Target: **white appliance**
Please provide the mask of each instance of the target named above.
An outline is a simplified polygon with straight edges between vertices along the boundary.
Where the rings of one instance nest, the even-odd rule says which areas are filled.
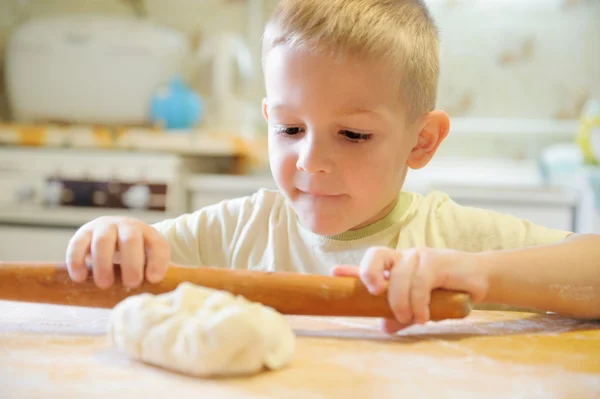
[[[68,241],[79,227],[97,217],[105,215],[128,215],[152,223],[183,213],[187,208],[184,180],[186,173],[186,162],[175,154],[125,151],[24,148],[5,147],[0,149],[0,261],[63,261]]]
[[[189,45],[186,39],[179,33],[140,19],[105,16],[59,16],[33,19],[17,28],[9,39],[6,52],[6,81],[9,104],[14,117],[18,121],[30,122],[43,121],[89,124],[142,125],[148,122],[149,104],[152,93],[175,75],[183,73],[190,53]]]
[[[255,132],[257,119],[263,120],[259,108],[252,99],[251,93],[253,80],[256,72],[253,66],[252,55],[245,39],[239,33],[221,32],[206,38],[198,50],[196,61],[199,67],[205,63],[212,63],[211,74],[207,79],[211,82],[209,100],[214,110],[211,123],[221,130],[234,132],[251,137]]]

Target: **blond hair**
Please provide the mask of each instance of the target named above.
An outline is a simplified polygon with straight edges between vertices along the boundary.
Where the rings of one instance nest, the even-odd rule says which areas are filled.
[[[434,22],[422,0],[281,0],[266,26],[263,38],[263,62],[270,49],[281,43],[311,51],[327,51],[336,56],[350,55],[368,57],[378,57],[391,62],[393,67],[399,69],[401,94],[408,107],[409,120],[415,120],[435,107],[439,71],[438,46],[438,33]]]

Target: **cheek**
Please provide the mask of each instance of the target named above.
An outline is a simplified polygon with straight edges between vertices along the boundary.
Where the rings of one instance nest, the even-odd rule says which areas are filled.
[[[281,184],[287,186],[286,182],[292,178],[296,169],[297,158],[293,151],[287,146],[280,146],[274,139],[273,142],[269,144],[269,161],[272,173],[280,185]]]
[[[360,196],[374,197],[378,193],[386,196],[388,191],[397,191],[401,182],[405,167],[405,161],[402,160],[402,154],[396,153],[379,149],[378,151],[369,151],[365,156],[360,159],[356,158],[350,161],[347,170],[352,171],[346,175],[352,185],[354,192]]]

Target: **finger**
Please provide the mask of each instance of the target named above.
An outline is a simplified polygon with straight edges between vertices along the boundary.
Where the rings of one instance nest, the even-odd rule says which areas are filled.
[[[386,248],[370,248],[365,254],[361,262],[359,270],[359,275],[362,281],[372,294],[377,295],[382,293],[388,285],[385,271],[392,269],[394,265],[401,256],[399,252]]]
[[[76,232],[69,242],[67,249],[66,262],[67,269],[72,280],[76,282],[82,282],[87,278],[88,272],[86,262],[86,258],[90,251],[90,247],[92,239],[92,232],[88,230],[83,230],[81,229]]]
[[[429,306],[434,280],[431,268],[421,267],[417,267],[413,279],[410,291],[410,302],[415,324],[422,324],[428,321],[430,317]]]
[[[145,256],[143,235],[139,228],[134,224],[123,224],[118,227],[118,236],[119,260],[121,271],[122,281],[124,286],[131,288],[137,287],[143,282],[144,274]]]
[[[114,280],[113,259],[117,242],[117,229],[115,225],[110,224],[97,228],[93,233],[91,248],[91,255],[93,267],[93,275],[96,285],[101,288],[108,288],[113,284]]]
[[[382,330],[386,333],[391,334],[395,333],[410,326],[410,324],[404,324],[400,323],[396,320],[392,319],[383,319],[381,325]]]
[[[169,244],[162,235],[151,226],[147,226],[143,233],[145,248],[147,253],[146,260],[146,279],[152,283],[157,283],[163,280],[170,262],[171,252]]]
[[[333,276],[346,277],[359,277],[359,268],[354,266],[341,265],[337,265],[333,267],[331,272]]]
[[[414,260],[414,257],[410,257],[403,262],[399,262],[391,271],[388,293],[388,299],[392,311],[398,322],[402,324],[408,324],[412,323],[413,318],[410,301],[410,292],[413,276],[416,270],[417,264]]]

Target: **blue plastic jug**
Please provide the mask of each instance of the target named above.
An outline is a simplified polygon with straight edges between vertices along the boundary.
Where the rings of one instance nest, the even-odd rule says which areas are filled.
[[[151,98],[150,111],[150,118],[152,122],[168,130],[177,129],[188,129],[200,122],[203,117],[204,109],[204,105],[200,96],[191,89],[178,77],[172,78],[167,87],[160,88]]]

